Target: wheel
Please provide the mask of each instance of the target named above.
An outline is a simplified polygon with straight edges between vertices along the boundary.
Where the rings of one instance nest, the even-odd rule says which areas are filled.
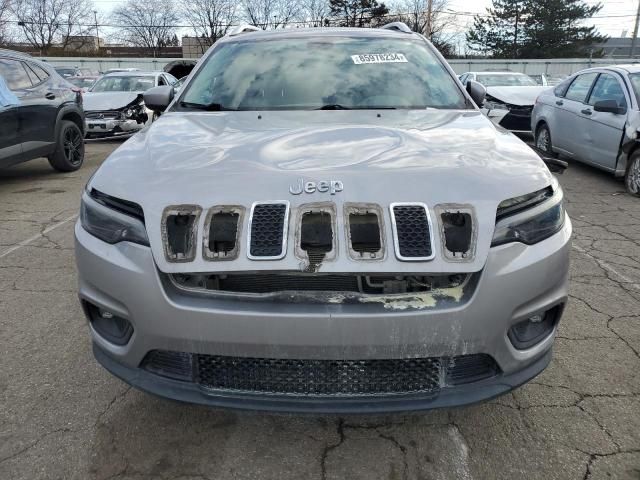
[[[632,195],[640,197],[640,150],[632,154],[629,160],[629,163],[625,177],[625,185],[628,193]]]
[[[549,128],[546,124],[542,124],[536,131],[535,140],[535,144],[536,148],[544,152],[551,157],[555,158],[557,155],[553,150]]]
[[[80,128],[74,122],[67,120],[63,120],[61,124],[55,152],[48,157],[50,165],[56,170],[62,172],[69,172],[77,170],[82,166],[84,159],[84,151],[85,151],[83,134]]]

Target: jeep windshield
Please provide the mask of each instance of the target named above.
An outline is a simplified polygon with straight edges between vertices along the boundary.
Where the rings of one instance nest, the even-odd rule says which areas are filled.
[[[468,108],[463,93],[437,56],[421,40],[392,38],[323,36],[318,37],[242,40],[221,43],[206,60],[177,102],[177,108],[181,110],[272,110],[411,109],[437,108],[450,109]]]

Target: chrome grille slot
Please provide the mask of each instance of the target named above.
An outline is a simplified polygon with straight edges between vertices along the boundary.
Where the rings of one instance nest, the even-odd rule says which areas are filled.
[[[429,260],[434,257],[433,250],[433,236],[431,222],[427,206],[421,203],[395,203],[390,206],[396,255],[399,260],[412,261]]]
[[[186,262],[193,261],[195,257],[197,244],[196,240],[197,234],[198,222],[201,212],[201,207],[194,205],[169,206],[163,211],[161,231],[162,230],[163,243],[166,259],[170,262]]]
[[[384,239],[382,225],[382,211],[379,206],[371,204],[347,204],[345,207],[345,212],[344,216],[347,222],[348,248],[349,253],[352,258],[358,260],[376,260],[384,258]]]
[[[237,258],[240,248],[240,241],[241,219],[244,213],[244,208],[239,206],[218,206],[210,209],[205,220],[203,242],[203,253],[206,260],[232,260]]]
[[[436,215],[439,219],[440,233],[440,237],[442,244],[442,250],[445,258],[450,261],[470,261],[474,258],[477,233],[477,224],[473,207],[469,205],[446,204],[436,206]]]
[[[279,202],[257,202],[253,205],[249,224],[248,241],[249,247],[248,258],[258,260],[270,260],[281,259],[286,255],[286,251],[288,227],[289,203],[285,201]]]

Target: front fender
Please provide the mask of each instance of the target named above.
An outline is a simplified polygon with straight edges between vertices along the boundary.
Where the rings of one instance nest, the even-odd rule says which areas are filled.
[[[86,132],[85,118],[84,113],[80,107],[76,103],[70,102],[62,105],[59,110],[57,115],[55,129],[55,139],[57,139],[59,135],[62,122],[63,119],[68,119],[75,122],[80,128],[84,136]]]

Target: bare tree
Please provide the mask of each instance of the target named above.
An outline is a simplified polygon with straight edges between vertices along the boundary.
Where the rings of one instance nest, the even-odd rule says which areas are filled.
[[[196,37],[202,41],[200,46],[203,52],[220,38],[224,36],[229,28],[237,19],[237,3],[233,0],[191,0],[183,4],[184,12],[184,17],[187,22],[193,29]]]
[[[10,4],[10,0],[0,0],[0,45],[3,44],[8,43],[9,39],[9,21],[11,13]]]
[[[132,45],[147,48],[154,57],[159,53],[160,49],[166,46],[176,34],[176,26],[180,18],[173,0],[128,0],[125,4],[114,9],[111,15],[113,24],[119,29],[119,36],[121,40]]]
[[[94,5],[88,0],[15,0],[11,5],[12,12],[17,19],[27,42],[37,49],[42,53],[47,53],[54,43],[59,43],[64,50],[68,46],[72,36],[78,38],[86,37],[90,33],[91,27],[83,24],[88,17],[89,19]]]
[[[244,0],[244,8],[247,19],[251,24],[260,27],[265,30],[270,27],[274,29],[285,26],[290,22],[296,18],[300,11],[300,8],[297,0]]]
[[[301,6],[302,10],[300,14],[300,18],[311,26],[316,27],[323,26],[323,24],[330,15],[330,8],[328,0],[304,0]]]
[[[404,22],[414,31],[422,34],[429,38],[434,45],[447,57],[455,53],[455,39],[456,35],[455,24],[455,17],[446,11],[449,5],[449,0],[405,0],[398,7],[401,13],[397,14],[397,19]]]

